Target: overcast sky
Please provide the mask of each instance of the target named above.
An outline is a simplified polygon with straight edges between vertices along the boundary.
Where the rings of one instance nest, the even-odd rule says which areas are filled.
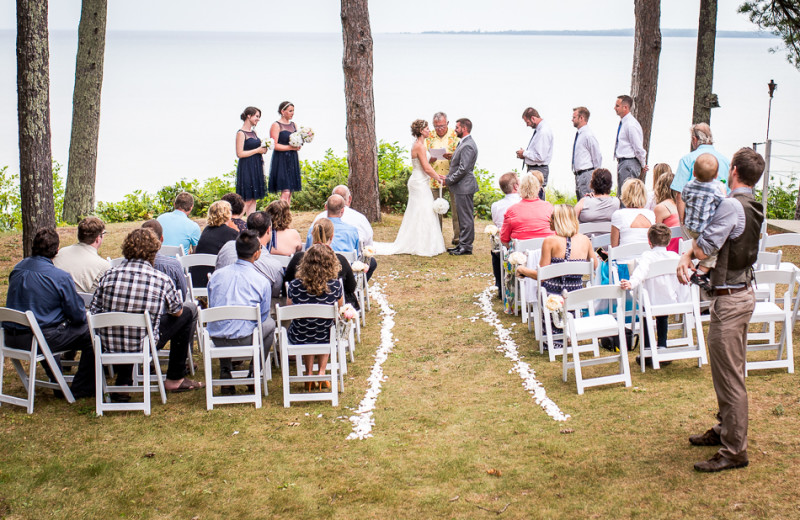
[[[519,30],[603,29],[631,28],[634,24],[633,0],[463,0],[459,1],[443,0],[374,0],[369,4],[372,32],[416,32],[432,30]],[[339,32],[341,28],[339,16],[340,1],[334,0],[303,0],[295,2],[267,0],[109,0],[108,30],[246,31],[285,32]],[[689,28],[698,26],[699,0],[666,0],[662,3],[661,28]],[[49,2],[49,17],[51,30],[77,29],[80,13],[80,0],[57,0]],[[718,30],[754,30],[755,26],[735,10],[742,0],[719,0]],[[13,29],[15,25],[15,0],[0,0],[0,29]]]

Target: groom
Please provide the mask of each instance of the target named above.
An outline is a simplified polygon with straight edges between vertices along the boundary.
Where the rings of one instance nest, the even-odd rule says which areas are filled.
[[[458,247],[447,249],[450,255],[471,255],[474,241],[474,195],[478,190],[478,185],[473,173],[478,151],[475,142],[471,136],[472,124],[470,120],[466,118],[457,119],[455,127],[456,134],[461,139],[450,161],[449,172],[445,178],[445,184],[449,187],[451,195],[455,200],[455,204],[459,225],[459,243]]]

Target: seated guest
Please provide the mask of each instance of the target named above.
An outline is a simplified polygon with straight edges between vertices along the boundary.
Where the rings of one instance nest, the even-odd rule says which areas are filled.
[[[204,229],[197,244],[195,252],[207,254],[217,255],[222,246],[229,241],[237,238],[238,232],[227,225],[231,218],[231,207],[228,202],[220,200],[212,203],[208,210],[207,225]],[[203,266],[198,266],[190,268],[193,287],[207,287],[208,277],[215,268]]]
[[[332,305],[336,303],[343,305],[343,292],[341,284],[337,278],[340,265],[330,247],[320,244],[314,244],[306,252],[297,272],[297,278],[289,282],[287,304],[325,304]],[[288,340],[294,344],[328,343],[332,320],[305,318],[292,320],[288,330]],[[318,375],[325,375],[329,355],[303,356],[303,362],[306,368],[306,375],[312,376],[315,359],[318,366]],[[316,383],[307,382],[305,386],[307,391],[317,387]],[[320,386],[326,389],[330,388],[330,382],[324,381]]]
[[[622,187],[620,200],[625,207],[613,212],[611,220],[611,247],[633,243],[647,241],[647,231],[656,221],[653,211],[644,209],[646,202],[646,192],[644,184],[641,180],[633,178],[625,181]]]
[[[302,249],[302,240],[298,231],[290,227],[292,222],[292,214],[288,202],[280,199],[269,204],[266,211],[270,214],[272,221],[272,233],[271,254],[290,256]]]
[[[241,231],[247,228],[246,223],[242,218],[244,211],[244,201],[242,197],[236,193],[231,192],[224,195],[221,200],[228,201],[231,205],[231,209],[232,215],[231,219],[232,227],[238,231]]]
[[[351,266],[348,260],[342,255],[336,252],[336,256],[340,264],[340,268],[337,278],[343,281],[344,285],[345,301],[353,305],[356,309],[360,309],[355,293],[357,287],[357,283]],[[328,218],[322,218],[315,223],[312,229],[313,244],[322,244],[330,247],[335,232],[333,223]],[[286,268],[285,281],[288,282],[295,279],[297,269],[304,255],[302,251],[294,255]]]
[[[60,249],[53,262],[56,267],[69,273],[79,291],[87,293],[93,293],[97,286],[98,280],[110,266],[109,262],[98,254],[98,250],[102,243],[105,233],[105,223],[97,217],[86,217],[79,222],[77,232],[78,243]]]
[[[341,217],[342,221],[353,226],[358,230],[360,242],[362,246],[368,246],[373,244],[373,230],[367,218],[361,213],[351,208],[352,196],[348,187],[344,185],[338,185],[333,189],[332,194],[340,195],[344,199],[345,205],[344,211]],[[327,216],[327,211],[323,211],[317,215],[312,223],[312,227],[318,220]]]
[[[265,211],[256,211],[247,216],[247,229],[257,232],[259,241],[262,246],[260,257],[254,263],[256,270],[266,277],[270,284],[272,294],[276,296],[283,292],[284,276],[284,269],[282,264],[269,253],[269,245],[271,238],[271,216]],[[223,267],[234,264],[238,259],[236,247],[237,240],[231,240],[221,248],[217,256],[216,269],[218,270]]]
[[[656,205],[654,211],[656,219],[656,223],[661,223],[668,227],[673,227],[680,226],[680,221],[677,204],[677,192],[674,192],[670,187],[674,179],[674,174],[670,172],[661,175],[655,183],[655,195]],[[681,237],[675,236],[667,246],[667,250],[679,253],[679,250]]]
[[[518,192],[523,200],[509,207],[505,214],[500,236],[501,242],[508,247],[513,239],[527,239],[551,236],[553,232],[550,228],[550,218],[554,208],[549,202],[539,199],[538,195],[541,185],[539,179],[531,173],[527,173],[522,176]]]
[[[189,254],[198,243],[201,233],[199,225],[189,218],[194,205],[194,200],[192,195],[186,192],[182,192],[177,195],[174,204],[174,211],[162,214],[157,219],[163,228],[164,244],[170,246],[183,246],[184,254]]]
[[[183,268],[180,262],[176,258],[164,255],[157,251],[153,264],[155,269],[167,275],[173,283],[176,288],[180,291],[181,296],[185,301],[188,290]],[[161,224],[154,218],[143,223],[141,227],[152,231],[163,245],[163,230]]]
[[[13,269],[9,277],[6,307],[23,312],[32,311],[47,343],[58,361],[61,352],[81,352],[79,367],[71,385],[72,395],[76,398],[95,396],[94,354],[83,301],[77,293],[74,282],[68,273],[54,266],[52,260],[58,252],[59,236],[53,228],[46,228],[38,231],[33,240],[31,256],[20,261]],[[30,351],[33,336],[30,330],[11,323],[4,323],[5,342],[10,347]],[[44,362],[45,372],[54,380],[50,367]]]
[[[665,163],[657,163],[653,168],[653,190],[648,192],[648,201],[644,208],[654,210],[657,203],[656,197],[657,186],[658,182],[662,175],[667,174],[671,174],[674,180],[674,175],[669,164]]]
[[[509,172],[502,175],[499,179],[499,184],[502,191],[505,195],[504,198],[497,201],[492,204],[491,209],[492,221],[499,231],[503,226],[505,213],[509,207],[521,201],[519,193],[519,182],[515,172]],[[491,250],[491,254],[493,270],[499,297],[502,293],[501,284],[501,266],[500,251]]]
[[[229,306],[235,305],[248,306],[259,305],[261,316],[261,333],[266,354],[272,345],[275,322],[270,316],[271,288],[270,283],[254,265],[262,255],[263,245],[259,239],[258,232],[249,228],[241,232],[234,242],[238,259],[235,263],[215,270],[210,279],[208,286],[210,307]],[[247,345],[251,343],[254,323],[246,320],[227,320],[208,323],[208,330],[212,340],[216,346],[224,346]],[[220,358],[220,379],[231,379],[232,362],[231,358]],[[235,387],[223,387],[223,393],[235,394]],[[250,372],[252,377],[253,371],[251,363]],[[258,214],[253,212],[248,218]],[[265,371],[271,367],[263,367]]]
[[[610,171],[604,168],[598,168],[592,174],[590,185],[592,192],[576,203],[575,210],[580,223],[610,222],[612,214],[620,208],[620,200],[616,197],[611,196],[610,192],[612,185],[612,176]]]
[[[189,344],[193,334],[192,312],[186,309],[180,294],[168,276],[154,268],[153,263],[162,243],[150,229],[135,229],[123,240],[122,253],[126,260],[116,267],[109,269],[101,279],[91,304],[91,314],[110,312],[140,313],[148,312],[152,323],[154,339],[159,350],[170,340],[169,364],[164,385],[169,392],[180,392],[202,388],[204,384],[184,377]],[[112,334],[106,329],[100,332],[104,349],[110,352],[136,352],[141,350],[141,341],[146,333],[142,328],[125,328]],[[116,365],[116,385],[130,385],[132,381],[132,365]],[[126,401],[131,398],[127,395],[118,395],[111,398],[118,401]]]

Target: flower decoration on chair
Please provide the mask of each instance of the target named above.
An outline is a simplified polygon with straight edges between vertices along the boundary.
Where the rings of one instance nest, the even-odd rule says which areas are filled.
[[[362,250],[362,256],[366,258],[370,258],[376,255],[376,251],[375,247],[370,245],[371,246],[365,246]]]
[[[441,215],[445,215],[449,210],[450,206],[447,200],[440,197],[433,201],[433,209],[435,213]]]
[[[341,321],[341,325],[337,327],[337,339],[340,341],[347,341],[354,323],[358,316],[358,311],[350,304],[345,304],[339,308],[339,314]]]
[[[313,141],[315,134],[312,128],[308,127],[301,126],[298,132],[302,138],[304,143],[309,143]]]
[[[484,232],[489,236],[490,240],[490,244],[493,251],[500,251],[499,229],[494,224],[489,224],[484,228]]]
[[[274,146],[275,142],[272,138],[268,138],[263,140],[262,145],[264,147],[269,151],[270,150],[274,150]]]
[[[358,315],[358,311],[350,304],[345,304],[339,308],[339,313],[342,319],[348,322],[351,322],[356,319]]]
[[[523,265],[527,263],[527,256],[524,252],[518,251],[510,253],[508,257],[508,261],[512,266],[516,266]]]
[[[499,230],[496,225],[490,224],[484,228],[484,233],[491,236],[497,235],[499,232]]]
[[[555,294],[551,294],[546,298],[544,307],[553,313],[553,322],[556,327],[563,328],[563,313],[564,299],[562,296]]]
[[[304,143],[303,137],[299,131],[290,134],[289,139],[289,145],[293,147],[302,147]]]
[[[356,261],[351,264],[351,268],[356,272],[362,272],[366,273],[369,269],[369,265],[363,262],[359,261]]]

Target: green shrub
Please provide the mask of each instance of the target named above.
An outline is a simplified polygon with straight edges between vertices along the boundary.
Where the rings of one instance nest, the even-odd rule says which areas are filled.
[[[10,174],[6,165],[0,168],[0,230],[6,231],[15,230],[21,230],[22,226],[21,205],[20,179],[18,174]],[[57,225],[63,224],[62,215],[64,200],[64,181],[60,176],[61,166],[57,161],[52,161],[53,189],[55,221]]]
[[[794,220],[795,212],[798,196],[798,190],[797,177],[793,175],[785,182],[783,178],[776,184],[772,183],[769,187],[768,196],[769,196],[766,219],[783,219]],[[762,197],[762,190],[755,190],[755,198],[760,201]]]

